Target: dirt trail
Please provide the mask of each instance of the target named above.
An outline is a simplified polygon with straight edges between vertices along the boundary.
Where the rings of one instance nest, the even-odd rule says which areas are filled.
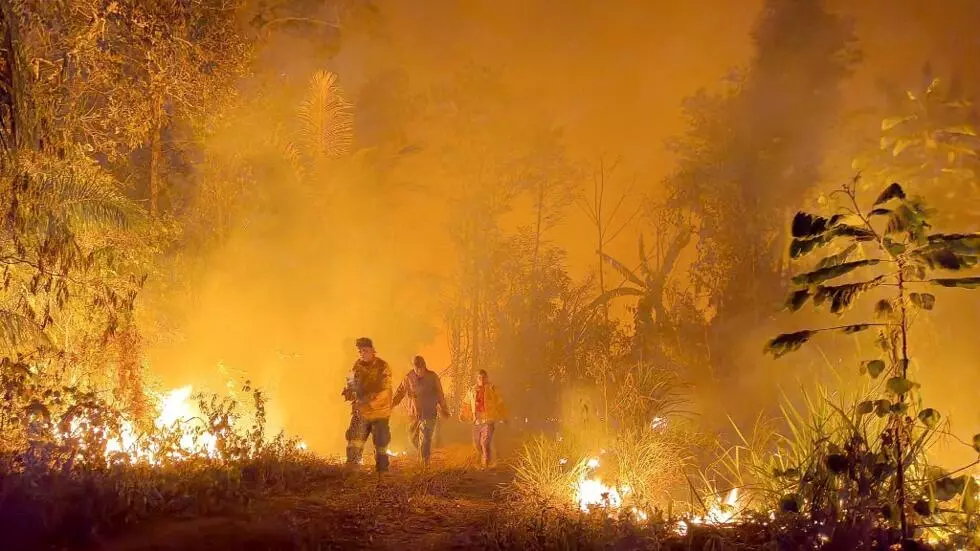
[[[107,551],[248,550],[418,549],[471,549],[480,547],[481,533],[502,503],[499,490],[512,476],[508,469],[500,468],[483,471],[434,464],[432,469],[422,472],[407,459],[393,462],[392,471],[381,480],[368,470],[355,473],[338,472],[334,481],[324,487],[311,488],[303,494],[266,496],[231,514],[213,517],[162,520],[137,526],[131,531],[93,548]]]

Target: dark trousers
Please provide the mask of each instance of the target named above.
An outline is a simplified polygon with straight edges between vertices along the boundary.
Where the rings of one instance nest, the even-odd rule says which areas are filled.
[[[411,422],[409,429],[409,434],[413,445],[418,451],[423,462],[428,464],[431,456],[431,451],[433,436],[437,421],[436,417],[429,418],[415,419]]]
[[[347,443],[347,464],[360,464],[364,446],[368,437],[372,437],[375,450],[376,462],[376,471],[381,472],[387,472],[389,464],[388,447],[391,438],[388,418],[365,420],[357,416],[352,416],[351,422],[346,433]]]
[[[490,422],[485,422],[474,425],[473,432],[473,443],[480,457],[482,466],[489,466],[491,459],[491,452],[492,440],[494,432],[494,423]]]

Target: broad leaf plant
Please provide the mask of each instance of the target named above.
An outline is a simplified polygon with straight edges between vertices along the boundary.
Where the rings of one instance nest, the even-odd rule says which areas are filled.
[[[970,274],[980,261],[980,234],[936,233],[928,220],[934,214],[919,197],[909,197],[898,182],[891,184],[878,195],[870,208],[862,208],[857,198],[857,179],[833,194],[841,198],[839,211],[828,217],[798,211],[793,220],[789,254],[794,261],[814,256],[833,243],[839,252],[829,253],[815,261],[811,270],[791,277],[794,288],[787,301],[787,309],[796,312],[808,304],[842,317],[861,297],[870,293],[878,298],[867,321],[797,331],[779,335],[768,342],[765,350],[776,358],[798,349],[818,334],[833,332],[847,334],[876,331],[879,357],[863,360],[859,370],[873,379],[885,378],[877,399],[860,402],[856,407],[856,417],[875,415],[888,421],[877,448],[866,442],[858,442],[865,452],[854,454],[838,450],[827,456],[828,467],[836,476],[851,477],[857,489],[865,485],[856,473],[858,463],[872,463],[868,471],[872,483],[889,483],[898,506],[883,505],[882,516],[900,526],[903,539],[914,535],[910,511],[924,518],[938,512],[938,502],[960,497],[960,513],[976,514],[976,480],[969,476],[952,477],[943,473],[913,489],[923,494],[910,506],[912,486],[907,479],[910,466],[924,450],[927,439],[936,431],[941,416],[933,407],[911,412],[920,385],[909,378],[910,355],[909,344],[910,323],[917,313],[933,311],[937,304],[936,296],[929,291],[936,288],[974,289],[980,286],[980,276]],[[972,446],[980,453],[980,433],[973,438]]]

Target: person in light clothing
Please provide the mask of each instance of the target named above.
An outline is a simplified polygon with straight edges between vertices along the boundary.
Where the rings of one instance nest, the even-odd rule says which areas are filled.
[[[460,415],[460,421],[473,423],[473,442],[480,458],[481,467],[486,468],[491,464],[491,448],[495,425],[499,422],[505,422],[507,418],[507,410],[497,389],[490,381],[486,370],[480,369],[477,375],[476,384],[469,389],[461,406]]]

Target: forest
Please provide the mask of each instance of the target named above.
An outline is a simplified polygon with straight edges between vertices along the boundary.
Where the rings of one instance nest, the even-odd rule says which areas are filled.
[[[363,549],[980,550],[980,342],[980,120],[973,99],[980,91],[975,1],[757,0],[736,3],[586,2],[347,0],[0,0],[0,532],[4,549]],[[433,462],[419,464],[402,407],[391,413],[392,444],[376,458],[369,442],[360,468],[343,464],[351,407],[341,393],[365,335],[390,365],[396,388],[420,354],[441,380],[452,415],[436,424]],[[486,371],[508,408],[494,438],[494,463],[479,468],[468,423],[456,418],[479,371]],[[372,471],[388,455],[392,468],[382,476]]]

